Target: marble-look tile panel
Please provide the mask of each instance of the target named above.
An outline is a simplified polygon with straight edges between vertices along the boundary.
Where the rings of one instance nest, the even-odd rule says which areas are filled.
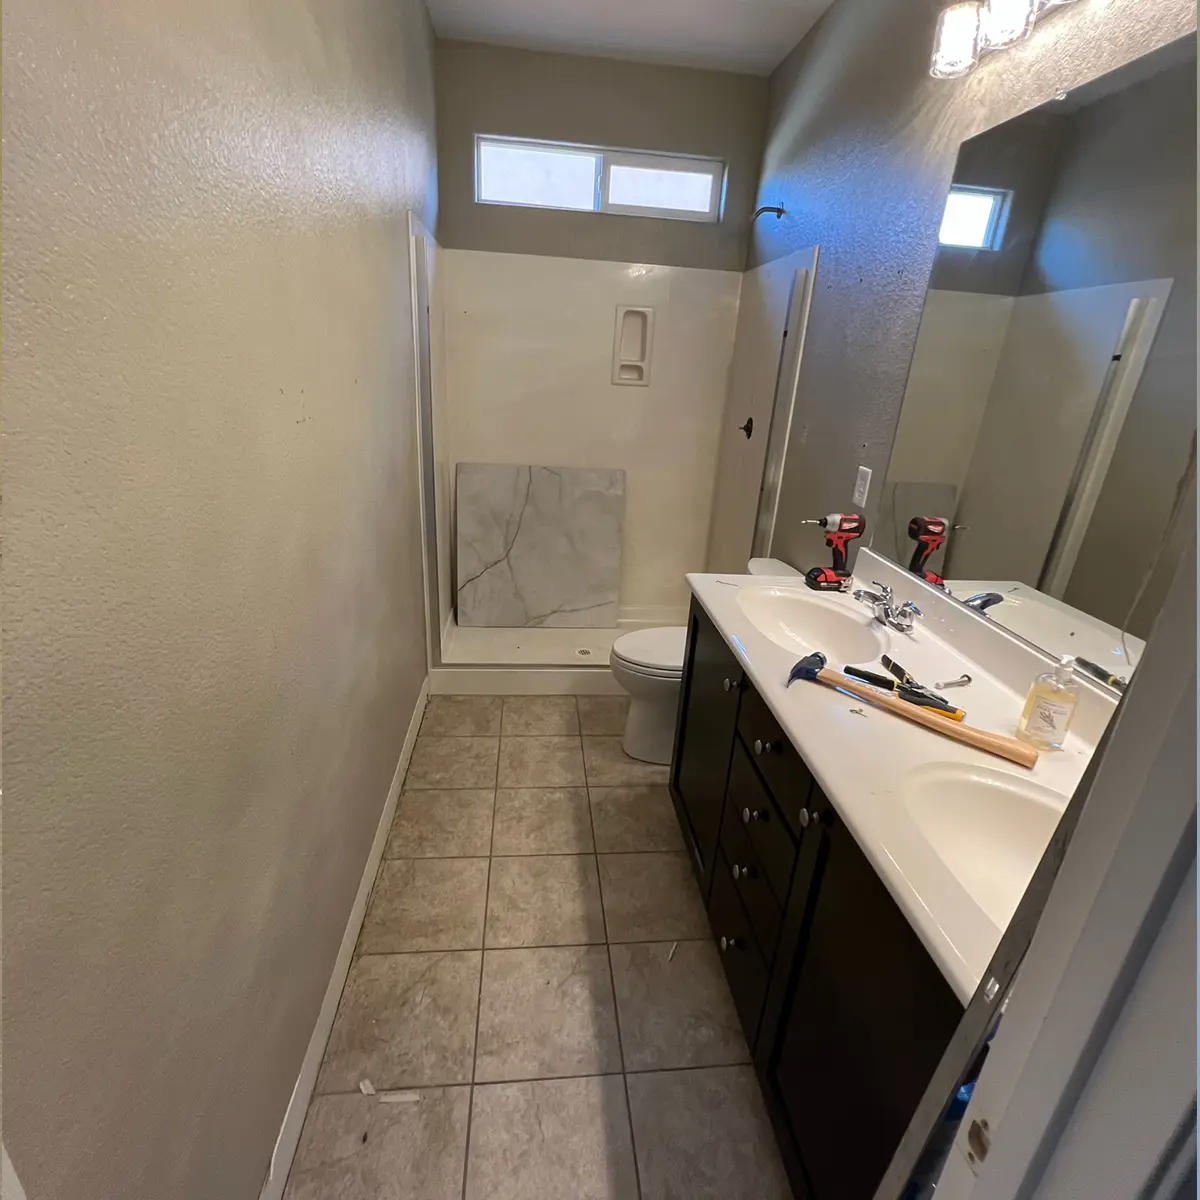
[[[457,619],[459,626],[540,627],[603,627],[616,625],[620,575],[625,496],[624,470],[462,463],[457,468]]]

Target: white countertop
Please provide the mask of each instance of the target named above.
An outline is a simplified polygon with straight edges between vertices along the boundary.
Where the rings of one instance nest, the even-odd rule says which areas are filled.
[[[1012,913],[997,925],[995,901],[990,904],[992,916],[941,859],[911,819],[901,793],[908,773],[935,764],[977,766],[1049,788],[1064,809],[1093,751],[1094,743],[1072,731],[1062,751],[1043,753],[1032,771],[953,741],[821,684],[799,681],[787,688],[788,673],[800,655],[775,643],[753,625],[736,601],[741,588],[771,586],[802,590],[808,597],[841,607],[869,626],[874,620],[870,610],[847,594],[812,592],[796,577],[689,574],[687,580],[694,594],[745,667],[747,673],[964,1005],[972,997]],[[970,672],[972,685],[945,693],[967,711],[968,724],[1011,735],[1015,729],[1026,694],[1011,687],[1013,678],[1032,678],[1046,666],[1012,639],[1005,639],[1003,670],[988,670],[977,658],[967,659],[946,640],[947,625],[934,618],[919,623],[911,635],[887,631],[892,656],[927,685]],[[868,563],[869,577],[854,585],[870,587],[870,577],[880,578],[880,568]],[[1012,655],[1029,653],[1029,663],[1014,663]],[[1084,732],[1096,737],[1095,722],[1088,721]],[[830,660],[829,666],[839,670],[847,664]]]

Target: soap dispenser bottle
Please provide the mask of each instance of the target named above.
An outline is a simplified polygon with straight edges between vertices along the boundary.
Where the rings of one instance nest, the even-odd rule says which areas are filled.
[[[1031,685],[1017,731],[1020,738],[1042,749],[1061,749],[1078,702],[1079,688],[1075,674],[1073,657],[1067,655],[1051,670],[1039,675]]]

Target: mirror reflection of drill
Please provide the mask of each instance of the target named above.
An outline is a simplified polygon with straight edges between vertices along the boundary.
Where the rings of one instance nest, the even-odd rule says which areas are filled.
[[[918,516],[911,518],[908,527],[908,536],[917,543],[909,564],[909,570],[936,586],[945,587],[944,578],[927,568],[928,559],[945,544],[949,524],[946,518],[940,517]]]
[[[855,513],[832,513],[823,517],[805,520],[800,524],[817,524],[825,530],[825,542],[832,552],[832,568],[815,567],[806,572],[805,579],[807,586],[816,590],[847,590],[851,579],[847,567],[849,543],[863,535],[866,528],[866,520],[862,515]]]

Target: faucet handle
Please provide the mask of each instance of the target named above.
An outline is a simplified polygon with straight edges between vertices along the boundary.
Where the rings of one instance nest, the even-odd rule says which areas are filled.
[[[873,585],[880,590],[880,593],[886,601],[891,601],[893,594],[893,590],[890,586],[877,581],[873,580]]]

